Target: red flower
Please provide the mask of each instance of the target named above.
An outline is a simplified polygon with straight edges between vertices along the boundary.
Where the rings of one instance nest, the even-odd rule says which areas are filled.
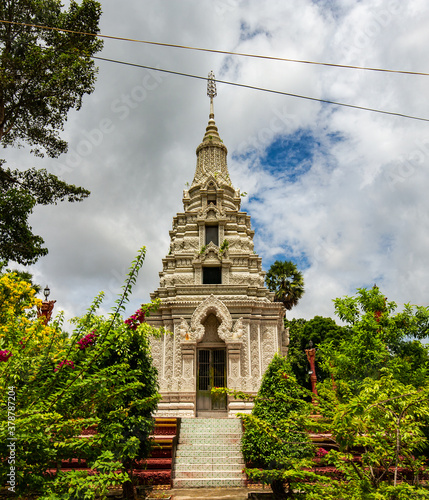
[[[56,368],[55,367],[54,372],[58,371],[60,369],[64,366],[69,366],[73,369],[75,369],[75,367],[73,361],[69,360],[65,360],[61,362],[60,362]]]
[[[8,360],[12,355],[13,354],[9,351],[7,350],[4,350],[0,351],[0,362],[4,362],[8,361]]]
[[[328,455],[328,451],[326,449],[322,448],[318,448],[316,452],[316,457],[323,458],[327,453]]]
[[[79,348],[79,349],[83,350],[92,345],[95,343],[97,335],[96,335],[95,331],[94,331],[82,337],[77,343]]]
[[[145,313],[146,312],[141,309],[139,309],[129,318],[124,321],[124,322],[130,329],[135,330],[136,330],[139,325],[144,322],[145,318]]]

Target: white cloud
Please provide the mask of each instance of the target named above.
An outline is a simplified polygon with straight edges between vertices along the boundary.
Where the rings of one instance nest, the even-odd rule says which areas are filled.
[[[255,240],[266,269],[274,259],[306,259],[306,295],[289,316],[333,315],[332,299],[377,282],[392,301],[428,304],[429,252],[428,180],[429,124],[218,84],[215,112],[220,134],[228,148],[231,177],[235,186],[250,194],[243,202],[258,230]],[[192,182],[195,166],[195,149],[203,137],[208,115],[205,82],[101,61],[95,93],[85,98],[82,111],[71,113],[64,135],[69,141],[70,152],[57,160],[30,158],[26,150],[5,150],[10,165],[45,167],[71,183],[83,185],[93,192],[86,202],[38,208],[32,219],[33,230],[45,238],[50,253],[31,268],[41,285],[49,284],[58,308],[64,308],[68,317],[83,313],[96,293],[105,289],[111,306],[129,265],[141,244],[149,249],[130,307],[130,312],[158,286],[158,273],[168,249],[172,217],[182,209],[181,198],[185,182]],[[300,59],[421,71],[426,71],[429,9],[425,1],[370,1],[314,2],[307,0],[265,2],[263,10],[258,0],[175,1],[135,0],[104,0],[101,32],[133,38]],[[429,117],[426,95],[427,78],[233,57],[126,42],[106,41],[102,57],[205,76],[211,68],[222,79],[294,93],[425,117]],[[300,130],[309,131],[318,144],[310,167],[293,180],[265,162],[267,148],[279,137],[288,137]]]

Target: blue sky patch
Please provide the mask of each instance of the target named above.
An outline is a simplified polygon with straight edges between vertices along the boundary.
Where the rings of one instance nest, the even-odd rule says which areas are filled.
[[[269,37],[271,36],[270,32],[260,27],[255,29],[251,29],[251,28],[247,23],[243,22],[242,22],[240,26],[240,40],[243,41],[252,39],[260,35],[265,35],[263,36]]]
[[[264,157],[261,159],[261,163],[271,172],[283,176],[287,176],[289,182],[294,182],[300,177],[309,171],[311,168],[315,151],[320,149],[320,144],[314,137],[310,130],[297,130],[294,134],[277,138],[266,150]]]

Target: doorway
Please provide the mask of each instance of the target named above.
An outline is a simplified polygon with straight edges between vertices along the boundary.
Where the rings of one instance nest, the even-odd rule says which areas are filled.
[[[219,395],[211,395],[211,389],[215,387],[226,387],[226,349],[222,348],[198,348],[198,355],[197,382],[197,412],[201,417],[201,412],[226,412],[226,407],[227,399],[225,394]]]

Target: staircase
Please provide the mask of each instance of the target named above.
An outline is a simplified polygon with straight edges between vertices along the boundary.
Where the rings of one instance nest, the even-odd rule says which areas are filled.
[[[173,474],[173,488],[244,487],[245,475],[241,472],[245,465],[241,452],[241,441],[242,431],[240,419],[224,418],[183,418],[182,421]]]

